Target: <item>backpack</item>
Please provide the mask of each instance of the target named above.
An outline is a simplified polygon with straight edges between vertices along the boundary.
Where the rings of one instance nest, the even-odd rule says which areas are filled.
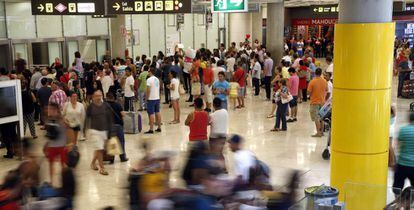
[[[53,141],[58,139],[60,137],[61,133],[61,125],[56,122],[52,121],[46,124],[46,136],[48,139]]]
[[[270,169],[268,165],[262,161],[256,158],[256,175],[259,176],[264,176],[268,178],[270,178]]]
[[[67,152],[67,159],[66,163],[68,167],[74,168],[76,167],[78,163],[80,158],[80,154],[78,150],[78,148],[77,146],[73,146],[71,150]]]

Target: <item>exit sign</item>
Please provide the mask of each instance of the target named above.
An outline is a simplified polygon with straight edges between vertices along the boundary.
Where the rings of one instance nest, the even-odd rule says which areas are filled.
[[[222,13],[241,12],[247,12],[248,10],[248,0],[211,0],[211,11],[214,12]]]

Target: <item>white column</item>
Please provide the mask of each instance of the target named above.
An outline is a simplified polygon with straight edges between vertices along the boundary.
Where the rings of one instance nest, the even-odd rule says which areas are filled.
[[[115,18],[111,18],[110,21],[110,39],[112,55],[113,58],[118,57],[119,57],[123,58],[126,47],[126,42],[125,38],[122,33],[121,28],[122,26],[125,27],[125,15],[119,15]],[[131,54],[133,52],[130,52],[130,56]]]
[[[284,12],[285,10],[284,5],[284,1],[277,3],[267,3],[267,23],[266,46],[268,51],[272,53],[272,57],[277,64],[283,55],[284,43],[283,39],[284,33]]]
[[[252,20],[251,13],[230,13],[229,16],[229,33],[228,31],[229,37],[229,41],[228,46],[232,42],[236,42],[236,46],[238,46],[238,43],[241,42],[245,41],[245,38],[246,34],[252,34]]]
[[[261,11],[252,13],[252,32],[251,37],[252,42],[256,39],[260,41],[261,42],[263,42],[262,38],[263,32],[263,10],[261,9],[259,10]]]

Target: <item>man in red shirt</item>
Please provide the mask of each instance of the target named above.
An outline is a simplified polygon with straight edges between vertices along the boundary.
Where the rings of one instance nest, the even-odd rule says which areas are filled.
[[[239,106],[236,108],[243,108],[245,107],[244,102],[245,93],[246,89],[246,72],[242,67],[243,63],[241,62],[239,62],[237,68],[237,69],[233,76],[235,80],[235,81],[239,83],[238,96],[238,102]]]
[[[213,99],[212,89],[212,85],[214,82],[214,73],[212,69],[211,63],[212,62],[208,61],[204,70],[203,68],[203,77],[204,91],[204,95],[206,103],[206,107],[205,111],[210,112],[211,112],[211,106]]]

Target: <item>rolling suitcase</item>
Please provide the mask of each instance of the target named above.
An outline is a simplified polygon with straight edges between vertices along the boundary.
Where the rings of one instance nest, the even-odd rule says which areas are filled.
[[[136,112],[127,112],[125,115],[124,120],[124,132],[127,134],[136,134],[141,132],[142,130],[142,117],[140,113]]]

